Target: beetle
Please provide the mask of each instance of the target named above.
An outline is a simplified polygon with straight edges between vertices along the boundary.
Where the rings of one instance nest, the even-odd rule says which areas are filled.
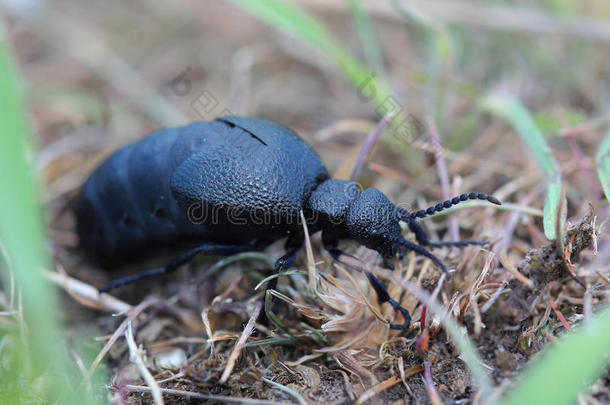
[[[355,182],[332,178],[314,150],[293,131],[270,120],[229,116],[210,121],[195,122],[183,127],[159,130],[118,150],[93,171],[81,190],[75,211],[79,240],[85,251],[103,261],[132,257],[145,248],[180,244],[189,248],[164,266],[117,279],[99,290],[104,292],[146,277],[170,273],[199,255],[228,255],[260,249],[274,241],[285,238],[285,254],[276,261],[273,272],[278,273],[292,266],[298,252],[304,243],[304,231],[299,219],[303,211],[310,234],[321,230],[323,246],[335,261],[345,254],[338,246],[340,239],[351,239],[379,253],[386,267],[393,268],[391,259],[411,251],[430,259],[443,271],[448,271],[442,261],[427,249],[442,246],[462,246],[484,243],[474,240],[451,242],[431,242],[417,220],[467,200],[478,199],[500,204],[497,199],[484,193],[463,194],[423,210],[412,212],[394,204],[379,190],[371,188],[361,191]],[[389,323],[392,329],[406,329],[410,323],[409,312],[390,297],[385,287],[371,272],[367,276],[381,303],[387,302],[405,319],[402,324]],[[417,244],[402,237],[400,222],[404,222],[414,234]],[[268,289],[276,287],[277,277],[267,284]]]

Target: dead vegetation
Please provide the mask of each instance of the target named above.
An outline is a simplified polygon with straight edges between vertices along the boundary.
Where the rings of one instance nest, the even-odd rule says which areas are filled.
[[[349,252],[388,283],[390,292],[411,312],[414,321],[406,334],[389,330],[387,321],[395,316],[390,306],[379,307],[365,276],[332,262],[321,247],[320,235],[312,235],[295,268],[281,276],[275,299],[283,302],[269,327],[255,323],[258,312],[264,310],[259,284],[282,249],[277,243],[263,253],[249,253],[226,259],[203,258],[170,277],[142,282],[107,296],[94,290],[122,272],[106,273],[79,252],[70,209],[71,200],[91,169],[114,149],[176,119],[210,119],[226,108],[237,114],[266,116],[295,129],[313,145],[333,173],[347,178],[367,137],[379,120],[335,71],[310,50],[266,29],[228,4],[130,5],[112,2],[86,6],[62,0],[52,6],[57,18],[46,26],[11,21],[11,37],[24,75],[31,87],[31,108],[39,143],[38,165],[45,178],[45,202],[48,208],[49,240],[57,265],[48,277],[66,291],[64,322],[67,336],[94,330],[99,344],[92,364],[79,359],[85,382],[99,369],[110,381],[108,388],[90,385],[91,392],[113,403],[208,403],[468,403],[481,403],[483,392],[498,399],[534,355],[610,301],[610,251],[602,225],[610,212],[594,174],[594,156],[608,118],[596,106],[606,88],[608,41],[587,49],[589,61],[577,64],[591,74],[555,71],[554,65],[568,66],[574,45],[569,38],[538,37],[527,30],[515,38],[514,51],[534,55],[527,42],[534,36],[541,46],[557,46],[551,55],[559,61],[525,61],[527,75],[503,71],[490,48],[503,45],[501,36],[493,31],[484,43],[464,25],[457,31],[469,59],[446,65],[438,77],[430,73],[420,53],[422,32],[404,28],[402,17],[378,26],[379,41],[387,51],[387,72],[412,113],[427,123],[436,122],[445,154],[436,157],[424,143],[400,149],[380,139],[363,167],[359,182],[368,187],[377,187],[399,202],[422,208],[447,196],[470,190],[489,192],[507,203],[500,209],[476,206],[423,222],[433,238],[483,238],[494,241],[489,249],[442,250],[437,253],[453,271],[446,278],[428,261],[410,254],[392,273],[382,269],[374,252],[347,244]],[[548,138],[565,180],[570,220],[561,243],[544,239],[541,220],[545,179],[510,127],[478,111],[475,95],[488,91],[485,81],[513,89],[549,124]],[[359,49],[345,9],[324,16],[349,47]],[[610,402],[610,383],[606,374],[582,398],[590,404]],[[456,341],[455,333],[471,339],[480,358],[479,375]],[[212,95],[220,104],[203,115],[198,105],[202,95]],[[121,272],[135,271],[163,259],[148,257]],[[430,90],[444,101],[444,112],[433,111]],[[86,49],[91,44],[76,40],[84,33],[95,40],[96,55]],[[71,37],[69,47],[53,39]],[[93,55],[90,61],[74,57],[78,53]],[[570,122],[574,115],[582,117],[576,125]]]

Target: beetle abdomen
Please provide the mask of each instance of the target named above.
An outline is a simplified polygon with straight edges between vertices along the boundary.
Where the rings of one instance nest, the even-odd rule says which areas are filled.
[[[227,117],[211,122],[197,122],[180,128],[161,130],[116,152],[92,173],[84,186],[76,212],[79,236],[83,247],[97,256],[112,258],[145,246],[172,244],[181,240],[204,242],[243,243],[255,238],[263,231],[269,231],[263,237],[282,235],[294,228],[293,220],[302,208],[314,188],[328,177],[327,171],[313,150],[293,132],[277,124],[262,119]],[[187,217],[188,208],[194,203],[201,203],[208,208],[230,209],[241,214],[239,222],[225,217],[210,217],[196,223]]]
[[[125,251],[138,248],[148,241],[152,242],[163,243],[175,240],[189,225],[186,220],[182,221],[181,211],[169,191],[169,177],[171,173],[171,151],[178,138],[177,130],[165,130],[156,132],[138,142],[128,145],[111,155],[99,168],[95,170],[85,184],[76,211],[78,231],[82,246],[88,251],[105,258],[119,255]]]

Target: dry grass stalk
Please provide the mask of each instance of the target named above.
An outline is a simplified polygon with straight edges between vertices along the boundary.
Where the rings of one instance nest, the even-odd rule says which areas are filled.
[[[147,308],[159,302],[155,299],[148,299],[143,301],[137,306],[127,312],[127,317],[114,332],[95,359],[89,369],[87,378],[90,378],[97,367],[106,354],[114,344],[119,337],[123,335],[129,324],[143,311]]]
[[[125,313],[132,309],[132,306],[116,298],[109,294],[104,293],[100,294],[98,289],[88,284],[68,276],[65,272],[58,273],[58,272],[47,271],[43,274],[50,280],[62,288],[78,302],[87,307],[99,310],[110,311],[114,313]]]
[[[129,348],[130,360],[135,363],[142,377],[148,385],[154,401],[156,405],[164,405],[163,395],[158,384],[148,369],[145,364],[145,353],[143,349],[136,344],[133,334],[131,321],[129,322],[124,335]]]
[[[430,369],[430,365],[428,361],[424,361],[424,374],[423,379],[430,402],[434,405],[442,405],[443,403],[434,385],[432,378]]]
[[[249,320],[240,337],[234,347],[227,362],[227,365],[221,377],[220,382],[222,384],[226,383],[230,375],[241,352],[245,345],[248,338],[253,331],[257,319],[260,313],[262,306],[261,302],[257,302],[254,308],[254,310]]]
[[[214,352],[214,342],[213,335],[208,315],[208,311],[204,310],[201,314],[202,321],[209,339],[210,339],[211,349],[210,356],[213,356]]]
[[[273,381],[264,377],[262,379],[263,381],[288,394],[297,400],[299,404],[304,405],[308,405],[307,401],[297,392],[283,385]]]
[[[356,402],[356,405],[360,405],[368,403],[367,401],[370,401],[372,397],[398,384],[402,380],[397,376],[391,376],[391,377],[372,387],[366,391],[360,396]]]
[[[175,396],[186,399],[198,399],[223,402],[232,403],[238,403],[252,405],[280,405],[284,403],[280,402],[266,400],[245,398],[220,395],[208,395],[195,392],[174,389],[160,388],[160,390],[163,394]],[[125,388],[131,392],[151,392],[151,388],[146,386],[130,385],[126,385]]]

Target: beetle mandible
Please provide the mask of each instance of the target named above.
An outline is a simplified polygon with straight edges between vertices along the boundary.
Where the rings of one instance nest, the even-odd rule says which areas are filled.
[[[208,122],[195,122],[183,127],[160,130],[117,151],[92,173],[84,185],[75,210],[80,243],[86,251],[101,260],[114,260],[133,255],[142,248],[182,243],[190,245],[189,249],[162,267],[138,273],[115,280],[100,290],[106,291],[142,278],[172,272],[198,255],[227,255],[260,249],[274,241],[286,238],[286,253],[276,261],[273,271],[277,273],[291,267],[304,241],[303,227],[299,221],[300,211],[304,212],[310,234],[321,230],[323,246],[336,261],[345,253],[338,248],[339,239],[351,239],[378,252],[387,268],[392,268],[391,259],[411,251],[430,259],[446,273],[446,266],[425,247],[459,246],[484,243],[474,240],[451,242],[431,242],[417,220],[467,200],[478,199],[500,204],[497,199],[484,193],[463,194],[424,210],[410,212],[395,205],[379,190],[370,188],[360,191],[356,183],[332,178],[318,156],[296,133],[276,123],[259,118],[224,117]],[[367,276],[381,303],[387,302],[404,317],[404,324],[389,324],[392,329],[406,329],[410,323],[409,312],[390,297],[385,287],[371,272]],[[401,236],[400,222],[406,223],[415,236],[417,245]],[[277,281],[274,277],[266,288],[275,288]]]

